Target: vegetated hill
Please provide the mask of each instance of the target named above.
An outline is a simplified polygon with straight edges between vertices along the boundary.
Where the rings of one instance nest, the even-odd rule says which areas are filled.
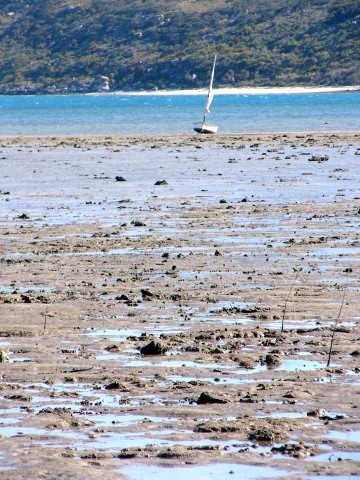
[[[214,54],[219,54],[215,86],[328,85],[352,85],[360,83],[359,50],[360,3],[354,0],[78,0],[0,0],[0,92],[21,92],[88,91],[104,88],[102,76],[108,77],[111,90],[169,89],[198,88],[206,86]]]

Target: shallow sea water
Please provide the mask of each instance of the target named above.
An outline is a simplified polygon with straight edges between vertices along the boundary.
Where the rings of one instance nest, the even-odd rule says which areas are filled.
[[[186,467],[163,467],[136,465],[123,468],[120,471],[128,476],[132,480],[142,480],[146,478],[155,478],[158,480],[167,480],[170,478],[173,480],[183,480],[186,475],[190,475],[191,479],[198,480],[206,480],[210,478],[219,479],[247,479],[251,480],[267,478],[286,478],[288,472],[286,470],[271,468],[264,466],[253,466],[237,464],[227,464],[217,463],[206,465],[190,465]]]
[[[202,114],[205,99],[205,95],[143,95],[139,96],[103,94],[96,95],[0,96],[0,130],[3,135],[45,135],[102,134],[106,135],[121,134],[180,134],[193,132],[193,124],[199,120]],[[215,95],[209,120],[216,123],[221,133],[253,132],[324,131],[356,131],[359,127],[360,94],[356,93],[338,92],[336,93],[312,93],[233,95]]]

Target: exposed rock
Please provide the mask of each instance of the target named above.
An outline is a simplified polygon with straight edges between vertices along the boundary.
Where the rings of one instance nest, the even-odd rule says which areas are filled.
[[[239,362],[239,366],[246,369],[254,369],[257,363],[257,359],[250,355],[241,355],[236,358],[237,363],[238,362]]]
[[[261,427],[254,429],[249,435],[249,440],[253,441],[271,443],[281,440],[287,439],[287,433],[286,429],[280,426],[270,425],[265,425]]]
[[[105,387],[106,390],[119,389],[124,389],[124,387],[118,380],[114,380],[107,385]]]
[[[297,458],[304,458],[310,456],[315,449],[316,451],[316,447],[304,444],[301,442],[297,444],[293,443],[289,444],[285,444],[278,447],[272,447],[271,452],[275,453],[279,453],[283,455],[288,455]]]
[[[280,365],[283,361],[281,354],[273,353],[271,354],[267,354],[265,358],[265,361],[266,365],[270,367]]]

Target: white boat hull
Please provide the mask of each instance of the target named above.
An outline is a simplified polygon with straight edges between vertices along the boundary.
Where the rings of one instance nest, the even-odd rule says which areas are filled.
[[[213,134],[217,133],[218,129],[219,128],[215,125],[204,122],[201,122],[194,125],[194,129],[197,133],[206,134]]]

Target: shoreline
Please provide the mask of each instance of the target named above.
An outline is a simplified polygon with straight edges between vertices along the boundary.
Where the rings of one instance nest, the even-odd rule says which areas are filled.
[[[359,131],[355,130],[353,131],[327,131],[305,132],[301,131],[283,132],[250,132],[228,133],[219,133],[215,135],[202,135],[194,133],[162,134],[140,134],[122,135],[118,134],[108,135],[95,134],[51,135],[24,135],[20,134],[8,135],[0,135],[0,143],[4,146],[7,144],[15,144],[19,142],[30,145],[39,142],[55,143],[60,142],[65,144],[69,142],[91,142],[95,144],[106,144],[119,141],[124,142],[129,142],[133,141],[138,143],[161,142],[165,144],[169,143],[184,142],[207,144],[223,143],[225,141],[256,141],[267,142],[277,140],[286,140],[296,139],[300,140],[312,137],[318,139],[332,139],[332,141],[355,141],[360,135]]]

